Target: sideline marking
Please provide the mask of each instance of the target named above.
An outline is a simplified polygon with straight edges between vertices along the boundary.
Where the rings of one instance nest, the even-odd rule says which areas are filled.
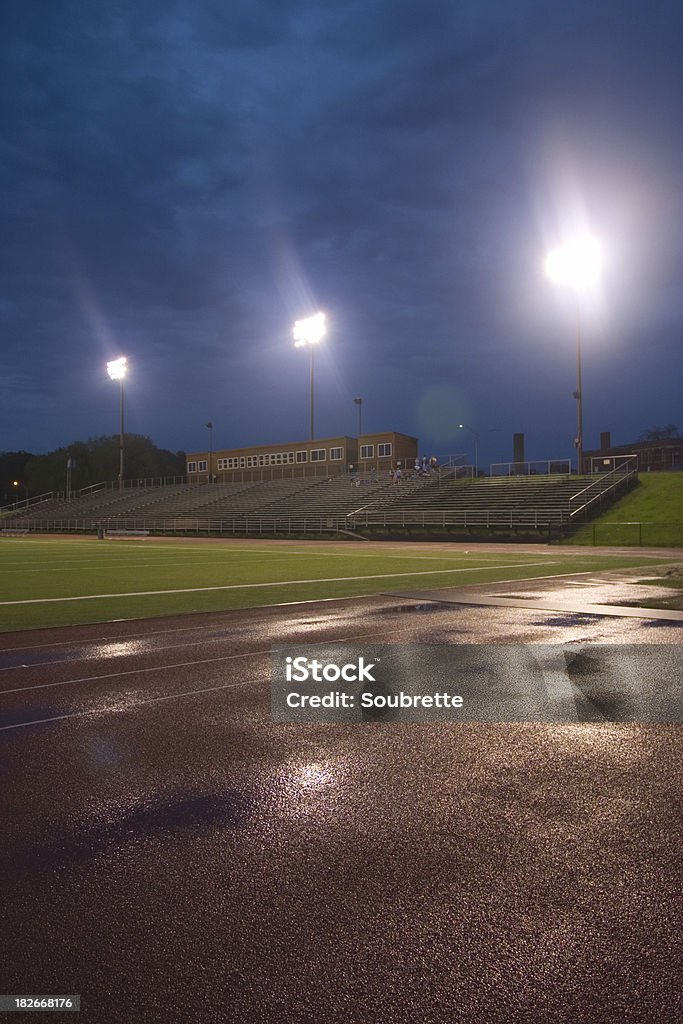
[[[451,569],[425,570],[414,572],[394,573],[332,578],[321,578],[227,585],[193,588],[185,588],[136,592],[116,593],[2,601],[0,606],[11,606],[41,603],[57,603],[69,601],[78,601],[164,595],[244,589],[336,582],[356,581],[428,575],[443,575],[464,572],[473,572],[508,569],[518,567],[552,565],[561,564],[556,560],[550,561],[530,562],[492,566],[481,566]],[[514,580],[501,582],[518,582]]]

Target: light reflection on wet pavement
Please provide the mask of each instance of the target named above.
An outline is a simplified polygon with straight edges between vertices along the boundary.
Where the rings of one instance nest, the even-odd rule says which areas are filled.
[[[73,714],[65,720],[0,732],[5,840],[1,856],[6,934],[14,937],[3,980],[4,991],[81,992],[84,1020],[105,1024],[245,1021],[263,1024],[365,1022],[643,1022],[678,1019],[680,1010],[681,726],[627,724],[275,725],[270,718],[269,653],[271,644],[358,639],[413,643],[681,643],[681,625],[671,622],[538,609],[439,604],[391,595],[336,603],[4,635],[0,655],[0,714],[5,725]]]

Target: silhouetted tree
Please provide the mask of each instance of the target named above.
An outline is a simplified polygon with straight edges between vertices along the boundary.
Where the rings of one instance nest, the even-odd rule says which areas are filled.
[[[642,432],[640,439],[644,441],[656,441],[674,439],[680,436],[677,426],[671,423],[664,426],[654,426]]]
[[[118,475],[119,441],[118,435],[90,439],[86,442],[75,442],[43,456],[32,456],[25,466],[25,477],[30,493],[34,495],[51,491],[64,491],[66,487],[67,460],[70,456],[74,462],[71,478],[71,487],[75,490],[104,481],[114,481]],[[135,434],[126,434],[124,441],[124,479],[179,476],[185,473],[186,466],[184,452],[173,453],[156,447],[149,437]]]
[[[24,487],[27,463],[34,457],[30,453],[23,451],[16,452],[0,452],[0,505],[6,505],[25,497]],[[15,480],[19,482],[19,487],[15,488],[13,484]]]

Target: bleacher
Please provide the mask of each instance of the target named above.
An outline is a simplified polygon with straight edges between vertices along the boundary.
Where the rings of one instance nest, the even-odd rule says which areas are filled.
[[[474,481],[452,480],[432,481],[431,486],[400,494],[400,502],[394,502],[391,509],[384,505],[369,506],[354,517],[357,526],[395,522],[397,512],[402,522],[422,522],[426,525],[450,522],[454,525],[504,526],[509,523],[516,525],[546,526],[564,522],[568,516],[570,499],[589,482],[589,478],[549,478],[522,477],[497,479],[487,478]]]
[[[500,530],[547,530],[568,526],[573,513],[584,520],[599,509],[593,490],[604,504],[599,490],[606,478],[564,476],[456,479],[454,471],[445,470],[425,476],[406,474],[400,484],[393,483],[388,473],[363,475],[344,474],[331,478],[299,477],[295,479],[131,487],[119,490],[107,486],[78,498],[49,500],[10,512],[0,522],[0,529],[93,530],[163,532],[269,533],[320,532],[370,533],[410,527]]]

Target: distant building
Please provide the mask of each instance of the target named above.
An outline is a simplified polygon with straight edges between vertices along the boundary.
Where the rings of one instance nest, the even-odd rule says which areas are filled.
[[[638,455],[638,468],[639,472],[670,470],[683,470],[683,438],[673,438],[662,440],[636,442],[632,444],[615,446],[611,445],[611,432],[602,432],[601,437],[601,446],[598,451],[584,451],[584,459],[588,468],[595,472],[612,468],[614,457],[630,455]]]
[[[286,443],[262,445],[233,449],[188,453],[187,458],[187,475],[189,480],[208,480],[211,475],[219,482],[232,482],[283,479],[312,476],[335,476],[347,471],[372,472],[387,471],[400,464],[404,467],[412,464],[418,453],[418,439],[398,432],[367,433],[358,437],[342,436]]]

